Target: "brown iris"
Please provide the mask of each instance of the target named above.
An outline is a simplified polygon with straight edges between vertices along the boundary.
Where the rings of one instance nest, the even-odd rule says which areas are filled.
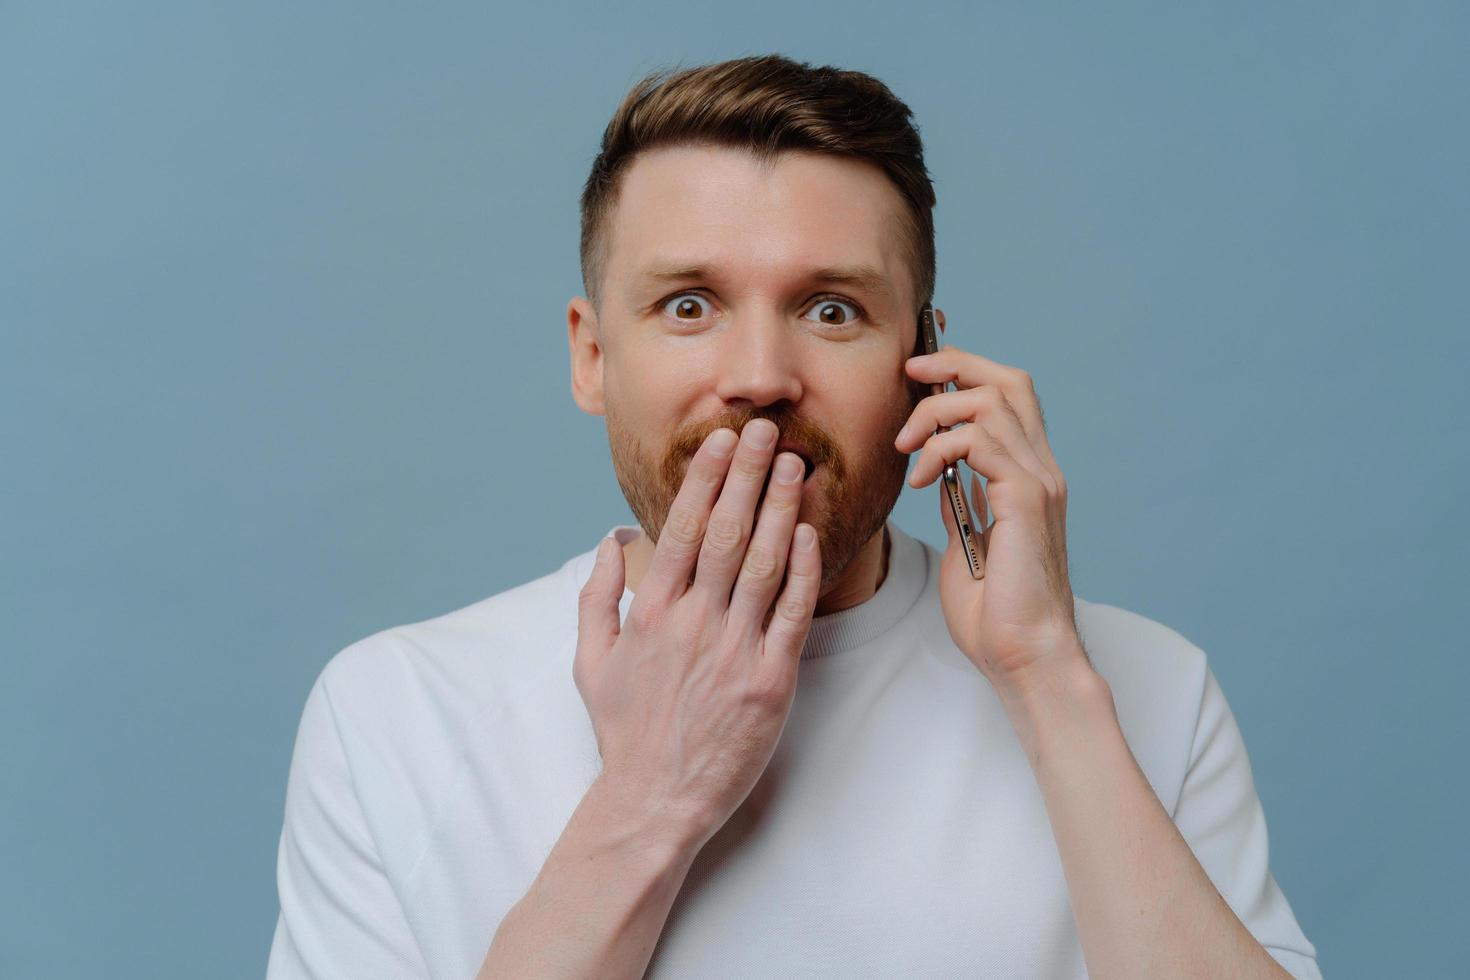
[[[833,302],[827,302],[823,306],[821,315],[824,321],[832,325],[842,325],[846,322],[845,319],[835,321],[826,319],[827,310],[837,310],[840,316],[845,317],[845,313],[841,310],[841,305]]]

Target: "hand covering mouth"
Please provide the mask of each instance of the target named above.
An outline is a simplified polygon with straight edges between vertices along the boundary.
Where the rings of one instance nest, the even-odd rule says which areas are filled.
[[[810,451],[800,444],[795,442],[783,440],[778,442],[773,454],[773,459],[782,452],[793,452],[801,458],[805,467],[805,473],[803,480],[809,479],[816,468],[816,464]]]

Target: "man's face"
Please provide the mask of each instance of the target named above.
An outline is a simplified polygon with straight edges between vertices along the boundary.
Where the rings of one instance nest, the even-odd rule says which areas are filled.
[[[685,145],[644,152],[628,168],[610,225],[608,254],[598,311],[578,297],[571,308],[574,391],[582,408],[605,413],[615,472],[632,510],[649,539],[656,543],[692,456],[709,433],[723,425],[739,433],[750,418],[769,418],[779,429],[777,449],[795,448],[815,466],[805,483],[799,518],[819,533],[825,589],[882,527],[903,487],[908,457],[892,447],[898,431],[928,387],[908,380],[903,365],[915,348],[917,307],[912,279],[903,257],[900,194],[876,165],[808,152],[784,152],[768,170],[742,150]],[[865,271],[871,281],[835,281],[818,276],[819,270]]]

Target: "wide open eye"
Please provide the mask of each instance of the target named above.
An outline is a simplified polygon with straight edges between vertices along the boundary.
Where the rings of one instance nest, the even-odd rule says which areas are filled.
[[[670,298],[664,307],[664,311],[675,319],[684,320],[696,320],[701,318],[699,312],[708,301],[697,293],[682,293]]]
[[[850,326],[863,315],[861,309],[854,303],[834,297],[820,297],[812,308],[818,315],[818,321],[828,326],[835,327],[841,327]],[[828,316],[841,316],[840,320],[831,320]],[[844,314],[840,308],[845,308],[852,312]]]

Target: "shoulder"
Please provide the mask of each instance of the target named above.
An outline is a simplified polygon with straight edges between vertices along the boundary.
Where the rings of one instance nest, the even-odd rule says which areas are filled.
[[[1121,728],[1137,759],[1162,797],[1177,787],[1185,771],[1211,676],[1206,652],[1179,631],[1136,612],[1117,606],[1076,598],[1077,629],[1095,669],[1108,682]]]
[[[442,721],[481,713],[493,700],[519,685],[533,684],[546,673],[560,669],[561,647],[575,642],[578,555],[556,570],[442,615],[385,629],[355,642],[336,653],[323,668],[319,679],[337,711],[384,721],[395,717],[405,722],[419,715],[426,724],[432,716]]]
[[[536,699],[535,694],[569,676],[577,629],[577,586],[573,577],[582,557],[578,555],[554,571],[440,616],[388,628],[351,643],[329,659],[317,680],[348,756],[371,760],[364,765],[398,768],[400,772],[383,774],[398,782],[431,783],[448,778],[470,733],[493,729],[497,712]]]
[[[1128,609],[1075,597],[1077,629],[1096,667],[1111,682],[1115,679],[1127,684],[1145,676],[1156,685],[1161,681],[1190,684],[1200,682],[1206,666],[1206,653],[1176,629]]]
[[[349,786],[378,840],[385,842],[383,858],[395,872],[407,872],[446,801],[452,798],[476,752],[496,752],[515,736],[525,715],[546,702],[545,693],[564,687],[576,693],[569,674],[576,635],[578,582],[573,580],[585,557],[577,555],[552,572],[456,610],[426,620],[394,626],[357,640],[332,656],[319,673],[307,699],[298,734],[293,777],[317,793],[330,783]]]

